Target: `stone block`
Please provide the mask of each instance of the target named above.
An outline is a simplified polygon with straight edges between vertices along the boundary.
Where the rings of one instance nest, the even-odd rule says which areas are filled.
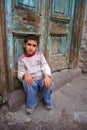
[[[25,91],[24,93],[23,89],[19,89],[17,90],[16,90],[12,92],[9,94],[8,107],[10,111],[17,111],[21,106],[22,105],[25,103]]]

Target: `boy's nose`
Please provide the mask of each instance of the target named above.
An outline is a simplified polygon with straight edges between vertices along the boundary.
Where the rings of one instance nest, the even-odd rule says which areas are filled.
[[[33,47],[31,44],[30,48],[32,49]]]

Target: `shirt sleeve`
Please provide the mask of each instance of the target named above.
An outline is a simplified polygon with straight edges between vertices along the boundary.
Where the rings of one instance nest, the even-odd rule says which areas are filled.
[[[26,71],[22,60],[18,60],[18,75],[17,75],[19,80],[22,81],[23,77],[23,75],[24,75]]]
[[[50,76],[51,78],[51,70],[43,54],[41,54],[41,69],[44,75],[46,75],[46,74]]]

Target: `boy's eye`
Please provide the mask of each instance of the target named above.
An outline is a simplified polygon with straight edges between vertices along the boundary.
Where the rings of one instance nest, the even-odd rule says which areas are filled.
[[[31,46],[36,47],[38,45],[32,44],[28,44],[28,46]]]

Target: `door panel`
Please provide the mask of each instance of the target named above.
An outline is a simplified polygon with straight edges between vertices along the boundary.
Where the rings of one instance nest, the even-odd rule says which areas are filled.
[[[25,11],[14,9],[13,16],[13,20],[12,18],[13,24],[13,32],[16,33],[21,33],[25,35],[25,34],[34,33],[39,34],[40,32],[40,25],[41,27],[40,20],[40,16],[37,14],[35,14],[30,11],[27,12]]]
[[[52,14],[52,17],[60,17],[62,20],[62,18],[66,18],[66,19],[70,18],[70,0],[52,0],[51,3],[52,12],[51,10]]]
[[[66,39],[67,41],[66,37],[68,36],[64,35],[64,36],[53,35],[52,38],[52,43],[50,43],[50,52],[51,56],[53,54],[61,54],[65,55],[66,54],[66,50],[65,52],[67,46],[66,43]]]
[[[39,5],[39,0],[16,0],[16,5],[20,7],[24,7],[25,9],[29,9],[35,12],[39,12],[40,10],[39,11],[40,8],[39,7],[40,3]]]

